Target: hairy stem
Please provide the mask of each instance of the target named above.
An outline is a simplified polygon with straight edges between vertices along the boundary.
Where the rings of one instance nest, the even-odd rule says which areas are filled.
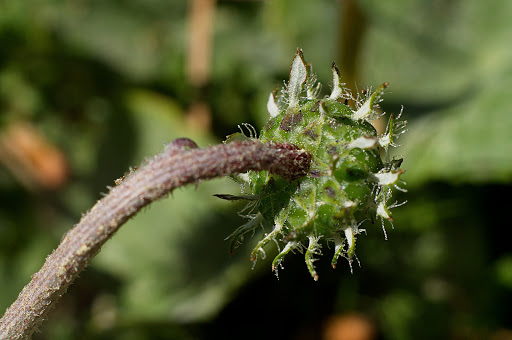
[[[63,238],[59,246],[47,259],[40,271],[35,274],[19,295],[17,299],[8,309],[0,321],[0,339],[27,339],[38,328],[59,299],[78,275],[98,252],[103,244],[132,216],[145,206],[169,193],[176,188],[205,179],[209,179],[254,170],[266,170],[291,180],[305,175],[309,168],[311,158],[308,153],[289,144],[264,144],[257,141],[236,142],[200,149],[190,139],[178,139],[166,147],[164,151],[150,160],[143,166],[123,179],[115,182],[119,185],[111,189],[110,193],[95,204],[89,212]]]

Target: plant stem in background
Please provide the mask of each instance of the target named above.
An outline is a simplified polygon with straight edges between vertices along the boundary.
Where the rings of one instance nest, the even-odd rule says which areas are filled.
[[[341,22],[338,34],[339,38],[337,55],[340,57],[341,74],[347,87],[353,93],[357,93],[356,85],[359,79],[359,69],[361,48],[364,38],[366,32],[367,22],[366,18],[357,1],[351,0],[341,0],[339,4],[340,8],[340,14]]]
[[[148,204],[165,196],[176,188],[203,180],[241,173],[251,170],[265,170],[291,180],[305,175],[309,168],[311,158],[308,153],[292,145],[279,143],[267,144],[252,140],[219,145],[201,149],[190,139],[182,138],[175,141],[166,147],[162,153],[149,160],[145,165],[116,181],[117,186],[111,189],[110,193],[95,204],[83,217],[79,223],[65,235],[57,249],[49,256],[40,271],[33,275],[31,280],[8,309],[0,321],[0,339],[28,339],[47,317],[49,312],[79,274],[99,251],[102,245],[132,216]]]
[[[211,113],[211,109],[207,99],[208,97],[209,85],[211,81],[212,59],[212,47],[214,42],[213,35],[215,23],[216,0],[193,0],[189,2],[188,25],[188,33],[189,35],[187,51],[188,52],[186,61],[187,67],[187,79],[194,88],[194,98],[187,110],[186,121],[192,130],[199,131],[210,131],[212,123]]]

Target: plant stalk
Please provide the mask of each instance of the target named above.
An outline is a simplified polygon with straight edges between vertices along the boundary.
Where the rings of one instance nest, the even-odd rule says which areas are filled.
[[[35,274],[0,320],[0,339],[29,339],[47,317],[49,313],[79,274],[99,251],[102,245],[131,217],[148,204],[165,196],[177,188],[192,183],[197,183],[201,180],[210,179],[245,172],[251,170],[265,170],[292,180],[305,175],[309,169],[311,158],[307,152],[289,144],[264,144],[254,140],[217,145],[199,150],[196,144],[189,139],[182,138],[174,141],[165,148],[163,152],[151,159],[144,165],[116,182],[117,186],[113,187],[107,196],[97,202],[63,238],[57,249],[49,256],[41,269]]]

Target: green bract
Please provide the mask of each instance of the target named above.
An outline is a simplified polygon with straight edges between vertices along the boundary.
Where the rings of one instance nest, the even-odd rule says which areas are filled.
[[[311,167],[308,175],[294,181],[289,181],[264,171],[260,172],[253,171],[236,178],[241,182],[244,193],[238,196],[230,195],[218,195],[227,199],[244,199],[250,201],[243,212],[249,221],[231,234],[231,252],[242,240],[244,235],[263,224],[273,224],[273,230],[265,235],[252,252],[252,260],[265,256],[264,248],[271,241],[276,242],[280,251],[273,261],[272,267],[276,272],[286,254],[294,250],[305,251],[305,258],[308,269],[314,280],[318,279],[314,264],[316,255],[320,255],[320,240],[334,243],[332,263],[334,268],[340,256],[346,257],[350,264],[355,255],[356,236],[364,230],[359,228],[363,221],[380,218],[384,229],[384,220],[392,221],[389,209],[395,206],[387,204],[394,188],[402,190],[397,184],[404,170],[400,169],[401,159],[389,159],[387,153],[389,146],[395,146],[395,140],[404,130],[405,122],[397,122],[398,117],[391,115],[386,132],[380,136],[369,121],[378,117],[378,113],[374,111],[387,84],[381,86],[371,94],[366,90],[362,99],[355,99],[343,85],[337,66],[332,65],[332,91],[329,97],[319,98],[320,86],[309,65],[304,60],[302,51],[298,50],[291,66],[289,83],[279,92],[275,91],[270,95],[267,107],[271,118],[262,131],[259,139],[263,142],[294,144],[312,155]],[[234,140],[245,136],[238,134],[229,137]],[[348,106],[349,101],[355,102],[355,107]]]

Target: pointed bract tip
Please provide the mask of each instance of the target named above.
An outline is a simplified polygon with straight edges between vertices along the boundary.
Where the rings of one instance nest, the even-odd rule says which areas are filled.
[[[343,88],[344,84],[341,81],[341,76],[339,70],[336,65],[334,61],[333,60],[332,67],[333,78],[332,83],[332,92],[329,98],[334,100],[338,100],[343,94]]]
[[[267,104],[267,110],[270,116],[273,117],[277,116],[279,113],[279,108],[276,102],[275,96],[274,92],[271,92],[268,99]]]
[[[308,77],[308,69],[305,61],[302,54],[302,50],[298,50],[296,55],[292,62],[290,69],[290,75],[289,80],[287,84],[286,90],[288,94],[289,107],[292,108],[298,107],[300,99],[301,93],[303,90],[303,85],[306,81]]]

